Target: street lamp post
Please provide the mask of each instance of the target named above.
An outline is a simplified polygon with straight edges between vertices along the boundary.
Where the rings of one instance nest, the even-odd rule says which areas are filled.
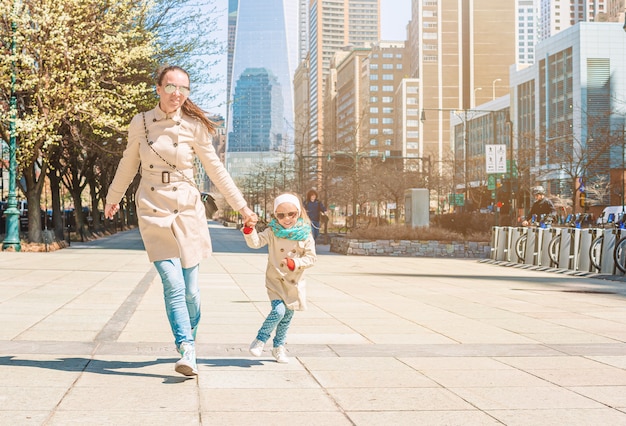
[[[14,17],[11,25],[13,34],[11,45],[12,65],[10,95],[10,115],[9,130],[10,134],[9,147],[9,179],[8,208],[4,213],[6,216],[6,232],[2,247],[3,251],[11,248],[15,251],[20,251],[21,247],[19,233],[19,211],[17,208],[16,183],[16,171],[17,167],[16,160],[16,134],[17,102],[15,92],[16,75],[15,66],[16,38],[17,24]],[[17,2],[14,8],[17,9]]]
[[[496,82],[500,82],[501,80],[501,78],[496,78],[498,79],[493,80],[492,85],[492,100],[495,100],[495,92]]]
[[[473,109],[476,105],[476,92],[482,90],[482,87],[477,87],[479,88],[474,88],[473,92],[472,107]]]

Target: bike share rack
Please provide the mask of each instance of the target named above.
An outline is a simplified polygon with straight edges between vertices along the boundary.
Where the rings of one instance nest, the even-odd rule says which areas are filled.
[[[558,246],[558,254],[557,267],[563,269],[578,270],[580,251],[581,229],[577,228],[565,228],[561,230]]]
[[[626,229],[579,228],[565,227],[493,227],[491,256],[492,260],[577,271],[617,275],[625,275],[622,271],[626,270]]]
[[[509,236],[508,255],[507,261],[517,263],[522,263],[522,260],[518,256],[516,252],[516,245],[518,241],[522,236],[526,235],[528,229],[525,227],[509,227]]]

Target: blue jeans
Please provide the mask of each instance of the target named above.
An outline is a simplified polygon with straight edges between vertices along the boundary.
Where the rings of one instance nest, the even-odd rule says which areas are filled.
[[[272,332],[276,327],[276,334],[273,343],[273,347],[283,346],[285,342],[287,332],[294,314],[293,310],[287,308],[282,300],[272,300],[271,303],[272,309],[262,326],[257,335],[257,339],[264,342],[268,341]]]
[[[192,333],[192,328],[196,327],[200,321],[201,309],[200,294],[198,284],[198,273],[199,265],[189,268],[182,268],[180,259],[175,258],[159,261],[155,261],[154,264],[162,280],[166,313],[175,339],[175,343],[177,348],[184,342],[194,343],[194,339]]]
[[[312,235],[315,241],[319,235],[320,231],[320,222],[311,220]]]

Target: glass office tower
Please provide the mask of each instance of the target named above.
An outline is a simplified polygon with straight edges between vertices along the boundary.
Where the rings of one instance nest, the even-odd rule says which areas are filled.
[[[226,160],[227,166],[232,174],[245,167],[243,163],[264,157],[264,155],[259,156],[257,152],[268,152],[267,156],[278,158],[293,149],[293,86],[292,81],[298,61],[298,2],[291,0],[239,0],[233,53],[230,100],[230,117]],[[255,78],[260,78],[259,70],[264,70],[268,84],[281,89],[281,99],[272,101],[260,96],[251,97],[253,92],[248,84]],[[251,115],[260,115],[271,118],[272,123],[265,123],[263,129],[252,124],[258,121]],[[271,143],[250,144],[250,140],[263,140],[261,133],[267,133],[271,128]],[[245,134],[249,136],[244,140],[236,136]],[[257,77],[251,76],[251,70]],[[258,151],[247,151],[252,148]],[[266,95],[272,95],[270,90]],[[275,108],[282,108],[278,112]],[[275,155],[268,154],[275,151]]]

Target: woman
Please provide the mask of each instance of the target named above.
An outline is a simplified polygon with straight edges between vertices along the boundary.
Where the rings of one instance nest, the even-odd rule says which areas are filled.
[[[312,189],[307,192],[306,196],[306,200],[304,204],[307,214],[310,219],[312,227],[313,236],[314,240],[317,240],[320,230],[321,219],[325,216],[326,208],[321,201],[318,200],[318,193]]]
[[[190,81],[188,73],[180,67],[168,66],[159,71],[155,90],[161,99],[153,110],[135,115],[129,126],[128,143],[106,197],[105,216],[111,219],[118,211],[120,202],[140,166],[141,180],[135,197],[140,230],[149,259],[153,262],[162,280],[166,311],[181,359],[175,365],[175,371],[187,376],[197,375],[195,351],[195,336],[200,318],[200,298],[197,280],[199,262],[211,254],[211,244],[201,196],[193,180],[193,166],[194,156],[198,157],[210,178],[232,207],[242,214],[244,223],[255,225],[257,220],[214,150],[211,135],[215,127],[206,117],[204,112],[189,99]]]

